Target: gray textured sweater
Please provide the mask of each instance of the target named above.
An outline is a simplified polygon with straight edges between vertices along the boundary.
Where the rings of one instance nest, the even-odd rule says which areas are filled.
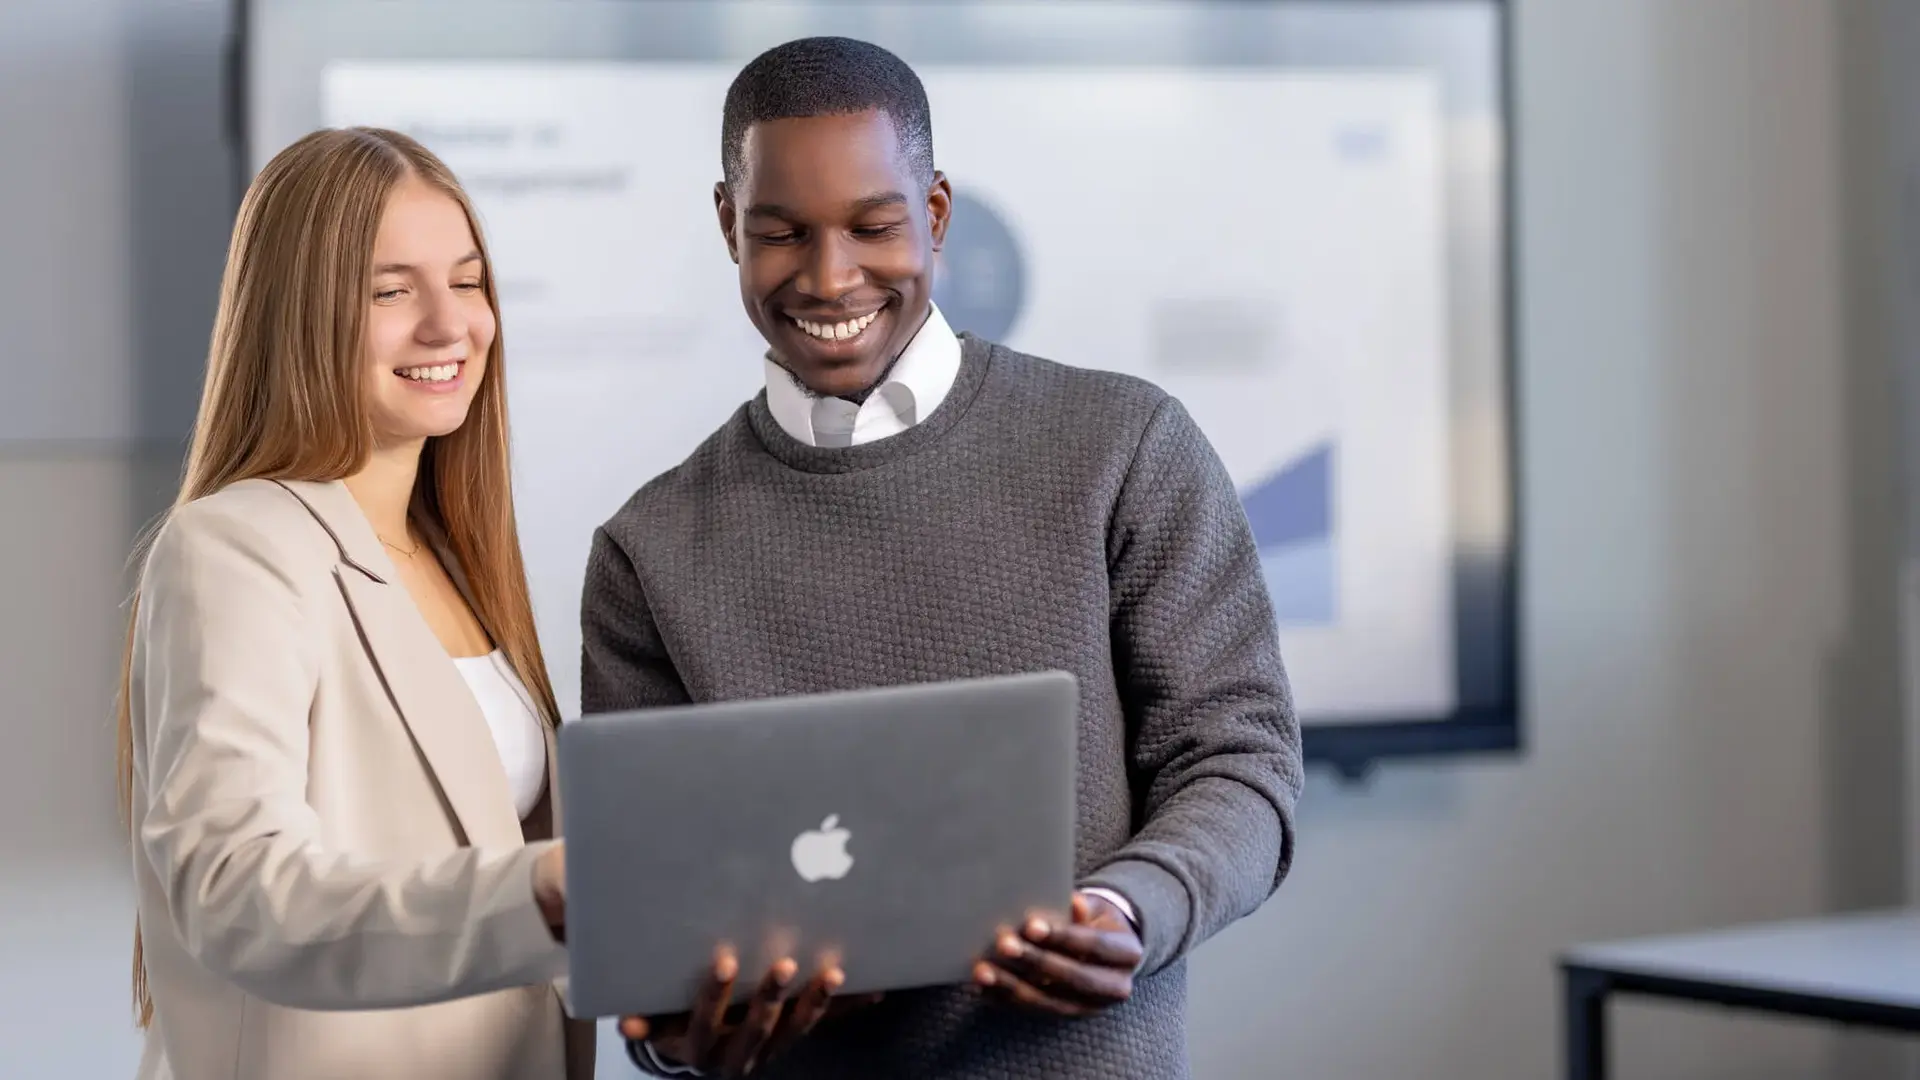
[[[963,364],[952,391],[933,414],[897,436],[850,448],[812,448],[785,433],[758,394],[679,466],[646,485],[594,535],[584,594],[583,711],[756,697],[1059,668],[1081,682],[1077,860],[1082,884],[1112,887],[1135,906],[1147,955],[1131,1001],[1089,1019],[1063,1020],[1030,1015],[963,987],[897,994],[875,1007],[831,1021],[758,1075],[782,1078],[1174,1078],[1187,1076],[1185,956],[1198,944],[1263,903],[1286,874],[1293,851],[1293,809],[1301,784],[1301,741],[1253,540],[1228,474],[1178,401],[1143,380],[1049,363],[962,334]]]

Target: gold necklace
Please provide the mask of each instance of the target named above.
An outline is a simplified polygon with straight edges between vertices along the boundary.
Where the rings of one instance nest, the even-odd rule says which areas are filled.
[[[412,550],[405,549],[387,540],[383,537],[379,537],[382,544],[410,558],[418,554],[420,549],[420,545],[417,541]]]

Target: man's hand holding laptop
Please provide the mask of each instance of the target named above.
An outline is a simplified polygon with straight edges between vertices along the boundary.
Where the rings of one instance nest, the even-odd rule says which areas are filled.
[[[1128,1000],[1132,993],[1133,977],[1144,956],[1143,944],[1130,923],[1115,905],[1101,897],[1082,892],[1074,895],[1070,922],[1035,913],[1018,932],[1003,927],[987,960],[983,960],[975,967],[975,981],[995,998],[1045,1013],[1080,1017]]]
[[[837,963],[828,963],[794,995],[789,995],[800,972],[792,959],[779,960],[763,975],[751,999],[739,1006],[730,1006],[739,967],[736,955],[724,946],[716,952],[714,967],[689,1013],[661,1018],[623,1017],[620,1032],[627,1039],[648,1039],[659,1055],[675,1065],[721,1075],[739,1075],[780,1054],[823,1019],[881,1000],[880,993],[834,997],[845,978]]]
[[[648,1039],[659,1055],[675,1065],[721,1075],[740,1075],[779,1055],[824,1019],[880,1001],[884,994],[834,997],[845,977],[837,964],[828,963],[794,995],[788,996],[800,971],[792,959],[783,959],[767,971],[747,1003],[730,1007],[739,962],[732,951],[723,947],[691,1013],[661,1018],[623,1017],[620,1032],[630,1040]],[[1135,929],[1116,906],[1099,896],[1076,892],[1068,920],[1049,913],[1032,913],[1019,931],[1003,926],[987,955],[974,969],[975,982],[998,1001],[1054,1015],[1084,1016],[1127,1000],[1145,951]]]

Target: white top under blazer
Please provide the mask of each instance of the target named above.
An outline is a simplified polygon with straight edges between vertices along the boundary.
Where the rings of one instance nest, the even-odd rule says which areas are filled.
[[[502,651],[497,649],[483,656],[454,658],[455,664],[482,710],[504,766],[517,813],[523,822],[538,804],[544,792],[547,774],[546,744],[541,720],[523,683]]]

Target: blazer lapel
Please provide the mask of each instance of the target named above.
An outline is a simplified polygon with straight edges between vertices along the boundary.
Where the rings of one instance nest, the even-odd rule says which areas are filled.
[[[543,723],[544,740],[547,754],[546,783],[542,796],[522,823],[523,834],[529,842],[558,838],[561,829],[559,797],[557,781],[556,740],[552,729]]]
[[[342,564],[334,572],[373,664],[467,842],[484,846],[517,846],[523,839],[504,768],[476,700],[395,573],[371,527],[343,484],[286,482],[282,485],[303,501],[341,548]]]
[[[551,725],[541,724],[547,755],[547,817],[545,838],[559,838],[563,836],[564,820],[562,816],[562,798],[559,785],[557,733]]]
[[[545,746],[546,782],[543,797],[527,819],[517,825],[528,840],[557,838],[560,834],[560,800],[558,784],[557,739],[555,729],[543,720],[539,725]],[[444,534],[434,522],[418,523],[438,553],[452,581],[470,606],[475,603],[470,582],[456,558]]]

